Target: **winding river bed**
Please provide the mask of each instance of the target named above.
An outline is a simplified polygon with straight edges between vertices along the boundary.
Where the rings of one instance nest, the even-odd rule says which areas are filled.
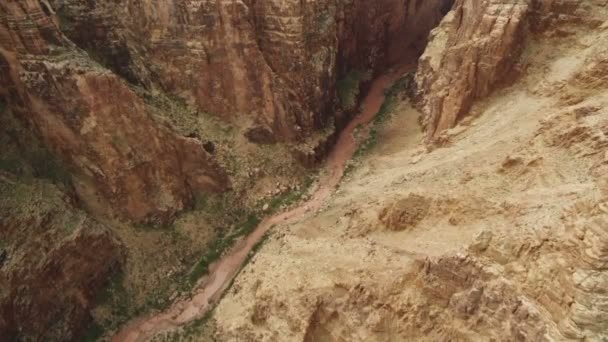
[[[405,73],[414,69],[416,65],[408,64],[395,69],[374,79],[368,92],[362,104],[362,110],[347,126],[341,133],[337,142],[327,159],[325,172],[319,178],[317,189],[307,201],[290,210],[271,216],[263,220],[252,233],[237,243],[233,248],[210,267],[210,273],[206,278],[193,292],[192,297],[179,299],[164,311],[133,320],[125,326],[112,338],[112,342],[132,342],[147,341],[157,333],[184,325],[202,316],[215,305],[229,286],[233,278],[237,275],[251,250],[273,226],[281,224],[289,224],[300,220],[309,212],[319,210],[333,193],[342,178],[347,162],[351,159],[359,145],[353,136],[357,127],[369,125],[379,111],[385,99],[385,91]]]

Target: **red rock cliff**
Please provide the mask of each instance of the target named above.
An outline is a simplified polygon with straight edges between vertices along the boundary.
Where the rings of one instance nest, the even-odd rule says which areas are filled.
[[[498,83],[508,79],[521,52],[529,7],[529,0],[504,1],[500,0],[483,1],[471,0],[457,0],[452,10],[443,20],[439,27],[432,31],[429,45],[421,58],[416,77],[420,106],[424,114],[424,123],[428,138],[431,139],[446,129],[453,127],[471,108],[473,101],[490,93]]]
[[[151,120],[146,105],[131,89],[128,83],[140,85],[151,91],[162,91],[186,99],[200,110],[220,115],[238,125],[246,125],[278,140],[292,141],[305,138],[324,126],[336,112],[336,81],[353,69],[379,72],[391,65],[416,59],[425,46],[428,33],[451,6],[451,0],[419,1],[404,0],[352,1],[320,0],[309,2],[291,0],[245,1],[222,0],[212,1],[132,1],[97,2],[71,0],[67,1],[8,1],[0,7],[4,15],[0,35],[3,74],[2,89],[17,112],[34,127],[43,140],[81,176],[76,185],[82,198],[92,207],[103,207],[105,202],[122,216],[139,221],[166,221],[176,212],[187,206],[193,194],[200,191],[225,189],[227,179],[196,140],[179,137]]]
[[[536,34],[559,35],[569,35],[569,24],[584,24],[592,27],[600,25],[596,20],[590,20],[584,10],[592,4],[605,5],[604,0],[590,0],[586,2],[574,0],[516,0],[512,1],[496,0],[456,0],[452,10],[432,32],[429,43],[420,61],[416,76],[418,104],[424,116],[423,121],[427,134],[427,139],[432,140],[444,131],[456,125],[470,110],[475,100],[486,96],[499,86],[513,80],[519,72],[518,61],[528,36]]]
[[[227,185],[227,178],[197,140],[181,137],[154,122],[150,117],[146,105],[119,77],[88,59],[87,55],[78,50],[56,27],[53,16],[45,12],[38,1],[10,1],[1,4],[0,41],[1,94],[7,97],[12,110],[31,126],[53,152],[60,156],[72,169],[75,175],[75,185],[80,196],[90,207],[109,207],[120,216],[140,222],[166,222],[176,212],[187,206],[196,192],[223,190]]]
[[[452,0],[416,1],[408,0],[350,1],[320,0],[303,2],[295,0],[236,1],[232,0],[198,1],[186,0],[164,1],[141,1],[123,0],[110,3],[70,0],[56,5],[65,33],[78,45],[94,54],[105,64],[130,81],[168,92],[186,99],[200,109],[237,122],[252,121],[252,126],[273,133],[277,140],[293,141],[306,137],[322,126],[333,115],[336,81],[350,70],[359,69],[377,72],[404,59],[414,59],[422,52],[429,32],[451,6]]]
[[[83,212],[74,208],[69,198],[53,185],[42,181],[28,181],[24,183],[13,177],[5,177],[0,171],[0,192],[11,197],[0,200],[0,336],[2,341],[79,341],[89,320],[89,310],[95,305],[99,291],[106,285],[111,274],[119,269],[124,257],[121,245],[104,225],[100,224]]]

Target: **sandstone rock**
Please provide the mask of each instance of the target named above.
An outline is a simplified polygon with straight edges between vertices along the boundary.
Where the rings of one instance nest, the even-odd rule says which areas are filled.
[[[396,201],[383,209],[379,215],[379,219],[389,230],[400,231],[415,226],[423,219],[426,217],[430,209],[431,201],[425,197],[415,194],[411,194],[404,198]]]
[[[523,158],[519,156],[514,156],[508,155],[505,159],[501,164],[501,166],[500,171],[504,172],[509,169],[516,167],[523,164],[524,162]]]
[[[428,139],[433,139],[447,129],[452,127],[468,113],[474,100],[487,95],[499,84],[513,78],[515,67],[523,45],[525,29],[529,12],[529,0],[508,1],[496,0],[485,1],[465,0],[457,0],[451,12],[446,16],[438,27],[432,31],[429,44],[420,60],[420,64],[416,76],[418,103],[424,115],[423,121]]]
[[[222,191],[228,186],[227,178],[198,140],[180,137],[152,120],[144,103],[128,86],[125,82],[107,70],[92,62],[66,39],[56,25],[53,16],[45,13],[38,1],[2,3],[0,7],[3,19],[0,23],[0,66],[3,76],[0,83],[0,94],[6,97],[13,111],[36,132],[51,151],[58,155],[72,168],[76,187],[81,199],[93,210],[104,210],[109,207],[113,213],[135,221],[163,223],[169,221],[175,213],[189,206],[194,193],[205,191]]]
[[[532,19],[530,21],[530,27],[533,32],[545,34],[549,36],[563,36],[572,34],[571,28],[577,25],[583,25],[589,28],[596,28],[602,24],[604,20],[593,18],[594,13],[590,13],[589,8],[594,4],[600,6],[606,6],[601,0],[591,0],[584,2],[573,0],[531,0]]]
[[[0,180],[0,193],[4,196],[0,203],[0,241],[9,253],[0,269],[0,336],[5,340],[36,340],[40,341],[81,340],[89,321],[89,310],[96,304],[99,292],[107,285],[110,275],[120,270],[125,257],[121,245],[106,227],[71,205],[69,197],[65,196],[53,185],[39,181],[23,183],[17,181],[10,183]]]
[[[272,144],[277,142],[272,132],[268,129],[264,127],[260,126],[256,126],[249,129],[245,134],[249,141],[260,144]]]
[[[82,0],[51,1],[60,16],[61,26],[71,40],[129,81],[150,88],[158,88],[183,98],[203,111],[216,114],[239,125],[244,114],[272,131],[276,140],[296,140],[310,135],[327,124],[333,113],[337,81],[353,70],[377,72],[390,65],[407,59],[414,60],[424,47],[428,33],[438,22],[451,4],[452,0],[413,1],[409,0],[350,1],[320,0],[303,2],[295,0],[238,1],[229,0],[211,1],[176,0],[163,2],[126,0],[110,2],[94,2]]]
[[[454,126],[468,114],[475,100],[486,96],[499,86],[513,81],[519,72],[518,61],[526,41],[525,36],[530,33],[561,36],[574,34],[566,27],[578,25],[591,29],[599,27],[604,21],[600,18],[595,18],[588,13],[591,5],[602,6],[601,0],[584,3],[573,0],[518,0],[514,1],[492,0],[485,1],[457,0],[452,10],[443,20],[439,27],[432,31],[429,44],[420,60],[420,64],[416,74],[417,92],[417,104],[424,114],[423,122],[428,140],[434,140],[444,131]],[[599,68],[586,76],[582,76],[584,87],[597,87],[599,82],[605,82],[606,77],[601,76],[608,69],[599,62]],[[601,60],[605,54],[599,53],[595,55],[597,60]],[[605,49],[605,44],[598,44],[598,50]]]

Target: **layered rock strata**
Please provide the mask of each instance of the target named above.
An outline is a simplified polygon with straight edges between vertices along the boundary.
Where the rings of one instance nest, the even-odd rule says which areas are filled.
[[[413,62],[422,51],[429,32],[451,6],[452,0],[416,1],[404,0],[356,1],[322,0],[303,2],[294,0],[242,1],[227,0],[211,1],[178,0],[161,2],[125,0],[111,3],[70,0],[55,3],[63,29],[71,40],[130,82],[156,89],[181,97],[199,109],[239,123],[247,123],[253,130],[269,132],[279,141],[296,141],[307,137],[330,122],[335,109],[336,82],[352,70],[379,72],[388,66],[408,60]]]
[[[452,10],[432,33],[429,44],[420,62],[416,77],[419,105],[424,115],[423,121],[427,134],[427,138],[432,138],[452,127],[469,112],[474,100],[488,95],[501,82],[506,82],[516,72],[515,65],[521,53],[530,5],[528,0],[509,1],[495,0],[489,1],[457,0]]]
[[[0,63],[1,73],[0,94],[8,99],[9,107],[38,135],[48,148],[69,165],[74,175],[74,184],[82,200],[92,208],[109,208],[121,217],[140,222],[167,222],[177,212],[188,206],[194,194],[204,191],[221,191],[227,187],[228,181],[224,173],[215,163],[198,140],[181,137],[153,121],[145,104],[124,81],[108,70],[93,62],[61,33],[56,24],[55,17],[45,12],[38,1],[18,1],[0,4],[3,14],[0,26]]]
[[[591,6],[605,6],[604,0],[584,2],[568,0],[518,0],[514,1],[492,0],[487,1],[457,0],[452,9],[437,28],[432,31],[428,45],[420,60],[416,76],[418,108],[422,111],[427,140],[432,141],[448,129],[453,127],[469,113],[475,100],[483,98],[502,85],[509,85],[526,67],[520,63],[522,48],[529,37],[543,36],[566,36],[571,33],[569,25],[583,25],[591,29],[599,27],[604,22],[590,17],[586,14]]]

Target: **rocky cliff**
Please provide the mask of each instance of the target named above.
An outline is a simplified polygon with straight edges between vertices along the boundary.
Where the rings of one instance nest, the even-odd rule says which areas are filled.
[[[515,67],[522,49],[529,11],[530,1],[522,0],[507,2],[499,0],[487,1],[457,0],[453,9],[431,35],[430,43],[420,61],[420,66],[417,72],[416,79],[421,110],[424,114],[423,122],[427,132],[427,137],[432,138],[452,127],[468,113],[474,100],[487,96],[500,82],[505,83],[517,73]]]
[[[608,338],[607,288],[608,214],[608,118],[607,73],[608,5],[607,1],[504,1],[459,1],[434,33],[417,75],[422,99],[421,114],[408,103],[395,104],[392,117],[378,127],[377,145],[341,185],[324,210],[308,214],[300,223],[281,226],[244,270],[214,313],[218,340],[247,339],[259,341],[411,341],[600,341]],[[418,113],[427,118],[426,131],[418,130],[415,124]],[[425,139],[441,138],[441,148],[429,149]],[[510,41],[511,34],[522,34],[524,39]]]
[[[107,227],[93,219],[84,212],[74,207],[73,201],[56,186],[40,180],[23,182],[15,177],[0,171],[0,193],[2,197],[0,204],[0,336],[6,341],[19,340],[40,341],[81,340],[89,320],[89,310],[94,307],[99,293],[107,284],[110,276],[115,272],[119,271],[124,260],[124,252],[121,245]]]
[[[325,0],[304,3],[296,1],[144,1],[96,2],[72,0],[68,1],[13,1],[3,4],[2,43],[3,92],[10,104],[80,176],[76,185],[81,197],[92,208],[109,207],[121,216],[137,221],[166,222],[178,211],[188,206],[193,195],[202,191],[227,189],[228,182],[223,172],[197,141],[177,136],[151,119],[149,106],[132,89],[142,86],[151,98],[160,93],[182,98],[200,111],[215,114],[248,131],[246,136],[255,142],[301,141],[335,121],[340,125],[350,114],[342,115],[337,95],[341,80],[353,72],[371,75],[395,64],[414,61],[423,50],[428,33],[449,9],[452,2],[448,0],[419,2],[406,0],[373,2]],[[365,82],[357,80],[341,91],[354,98]]]
[[[15,1],[1,4],[0,9],[3,13],[0,29],[0,65],[2,72],[0,92],[8,101],[9,107],[40,136],[49,149],[62,158],[71,168],[74,174],[74,184],[82,200],[93,210],[108,207],[121,217],[140,222],[166,222],[177,212],[188,206],[195,193],[205,191],[221,191],[229,184],[224,173],[215,163],[199,141],[181,137],[153,121],[145,104],[124,81],[108,70],[92,61],[66,38],[58,28],[55,17],[49,14],[48,4],[35,1]]]
[[[304,2],[294,0],[244,1],[223,0],[217,1],[198,1],[182,0],[159,2],[126,0],[112,3],[71,0],[53,2],[62,28],[70,39],[108,67],[132,82],[179,96],[200,109],[274,136],[273,140],[301,140],[331,121],[335,107],[336,82],[352,70],[377,72],[408,57],[414,60],[424,47],[428,33],[448,10],[451,0],[441,0],[420,2],[407,0],[353,1],[323,0]]]
[[[427,134],[427,140],[432,140],[448,129],[453,127],[468,114],[475,100],[483,98],[502,85],[506,85],[513,81],[526,67],[520,63],[522,49],[529,34],[550,36],[570,34],[568,25],[581,24],[591,28],[601,25],[601,21],[586,17],[585,12],[592,6],[603,2],[586,2],[563,0],[522,0],[512,1],[492,0],[488,1],[456,0],[452,10],[430,36],[430,41],[420,62],[416,76],[418,105],[423,114],[423,121]]]

